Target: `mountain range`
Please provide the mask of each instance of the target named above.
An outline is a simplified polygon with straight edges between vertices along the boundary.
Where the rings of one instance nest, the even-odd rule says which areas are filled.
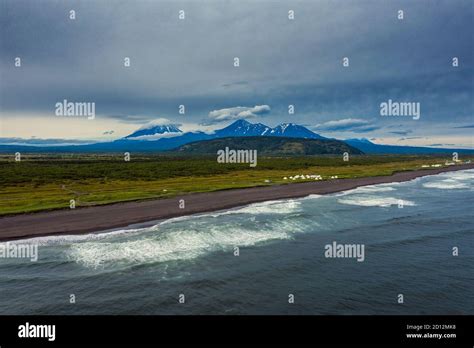
[[[152,122],[141,127],[129,135],[111,142],[102,142],[90,144],[39,146],[15,145],[0,145],[0,152],[13,152],[17,151],[30,152],[117,152],[130,151],[139,152],[164,151],[176,149],[183,145],[195,142],[220,138],[237,137],[276,137],[327,140],[337,140],[323,137],[303,126],[292,123],[282,123],[273,128],[260,123],[251,123],[242,119],[236,121],[224,128],[216,130],[212,133],[206,133],[201,131],[191,132],[183,132],[177,125],[169,124],[159,124]],[[474,150],[460,149],[451,149],[385,145],[375,144],[366,139],[346,139],[345,143],[367,154],[418,154],[441,153],[451,153],[455,151],[461,153],[474,153]]]
[[[297,138],[323,139],[325,138],[302,126],[292,123],[284,123],[280,124],[274,128],[272,128],[261,123],[257,123],[253,124],[243,119],[238,120],[226,127],[215,131],[210,137],[213,138],[232,137],[255,136],[277,136]],[[200,135],[204,137],[209,134],[202,132],[193,132],[183,133],[176,125],[157,125],[152,123],[147,126],[144,126],[131,134],[124,137],[124,139],[135,140],[154,140],[165,137],[176,136],[190,136],[191,133],[195,136]]]
[[[323,139],[325,138],[302,126],[292,123],[284,123],[280,124],[274,128],[269,127],[261,123],[253,124],[245,120],[238,120],[226,127],[215,132],[216,137],[231,137],[254,136],[274,136],[309,139]]]

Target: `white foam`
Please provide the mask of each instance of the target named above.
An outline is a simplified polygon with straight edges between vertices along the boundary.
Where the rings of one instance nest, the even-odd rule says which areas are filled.
[[[276,200],[250,204],[243,207],[229,210],[193,215],[179,217],[166,220],[160,223],[160,225],[172,223],[174,222],[187,220],[191,219],[212,217],[216,218],[221,216],[237,214],[249,214],[253,215],[266,214],[288,214],[299,211],[301,203],[298,200],[290,199],[288,200]]]
[[[372,194],[370,193],[389,192],[394,191],[397,189],[393,186],[401,183],[383,183],[385,184],[380,184],[363,186],[348,190],[340,192],[334,193],[333,196],[340,197],[338,196],[343,196],[355,194],[366,194],[364,193]]]
[[[353,192],[350,193],[371,193],[386,192],[395,191],[395,188],[394,188],[390,186],[386,186],[385,184],[380,184],[382,185],[365,186],[359,187],[351,191]]]
[[[451,180],[447,179],[449,180],[442,180],[442,181],[423,183],[423,187],[427,188],[444,189],[450,189],[448,190],[455,189],[465,189],[470,187],[469,185]]]
[[[91,241],[96,240],[100,240],[126,234],[129,235],[133,235],[141,232],[145,229],[141,228],[139,229],[123,229],[119,230],[100,233],[93,233],[81,235],[71,235],[49,236],[31,238],[12,241],[8,242],[11,244],[20,244],[27,243],[36,244],[40,246],[44,246],[61,245],[70,244],[76,242]]]
[[[291,200],[277,201],[268,201],[259,203],[251,204],[245,207],[220,213],[220,215],[237,214],[287,214],[295,212],[300,210],[301,203],[296,200],[290,199]]]
[[[346,198],[338,199],[338,202],[344,204],[361,206],[370,207],[372,206],[387,207],[401,203],[405,206],[413,206],[417,205],[414,202],[406,200],[402,200],[392,197],[384,197],[362,196],[355,196]]]
[[[269,201],[252,204],[240,208],[212,213],[189,215],[168,219],[160,222],[150,227],[130,229],[123,229],[99,233],[95,233],[80,235],[70,235],[48,236],[31,238],[14,241],[10,241],[10,243],[34,243],[41,246],[60,245],[67,245],[76,242],[82,242],[98,240],[102,240],[123,235],[133,235],[142,233],[157,228],[161,225],[165,225],[178,222],[197,219],[201,218],[212,217],[216,218],[221,216],[235,214],[249,214],[253,215],[264,214],[287,214],[299,211],[301,203],[291,199],[282,201]]]
[[[466,189],[472,187],[472,181],[474,178],[474,170],[467,170],[465,171],[459,171],[443,173],[435,177],[427,178],[428,182],[423,183],[423,187],[428,188],[443,189],[447,190],[456,189]]]
[[[92,241],[72,244],[67,252],[70,259],[86,266],[94,268],[122,263],[131,264],[139,264],[192,259],[208,253],[223,250],[228,250],[236,246],[242,247],[251,246],[266,241],[291,238],[294,233],[302,231],[302,229],[288,223],[277,228],[270,226],[266,229],[256,229],[242,228],[235,224],[225,225],[207,224],[199,229],[189,228],[185,230],[160,231],[154,226],[154,233],[148,237],[142,236],[137,240],[128,240],[108,242],[104,241]]]
[[[443,173],[438,176],[442,177],[446,177],[455,180],[462,180],[460,181],[469,180],[473,180],[474,178],[474,169],[472,170],[456,171]]]
[[[318,199],[325,196],[330,196],[328,195],[312,194],[310,194],[310,195],[296,199],[299,201],[309,200],[313,200]]]

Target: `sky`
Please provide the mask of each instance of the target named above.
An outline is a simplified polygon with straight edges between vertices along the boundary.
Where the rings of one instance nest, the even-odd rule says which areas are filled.
[[[153,120],[168,120],[185,131],[200,130],[211,132],[241,118],[271,126],[284,122],[298,123],[324,136],[342,139],[367,138],[377,143],[385,144],[472,148],[474,123],[474,53],[473,44],[474,2],[470,0],[355,0],[268,1],[264,0],[138,1],[103,0],[99,1],[0,0],[0,138],[49,139],[67,139],[71,142],[104,141],[123,137]],[[380,104],[388,101],[420,103],[420,118],[380,115]],[[95,103],[95,118],[56,115],[56,103],[64,101]],[[342,65],[344,57],[349,58],[349,66]],[[184,105],[186,113],[180,113],[179,105]],[[294,113],[288,113],[289,105],[294,105]],[[458,58],[458,66],[453,66],[453,57]],[[294,11],[294,19],[289,19],[289,11]],[[125,66],[125,58],[130,58],[130,66]],[[239,67],[234,66],[235,58],[239,58]],[[71,10],[75,11],[75,19],[71,19]],[[185,18],[179,19],[181,9]]]

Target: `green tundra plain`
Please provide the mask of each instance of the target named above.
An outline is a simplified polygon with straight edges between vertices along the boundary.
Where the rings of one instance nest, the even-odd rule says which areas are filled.
[[[424,166],[439,165],[443,166],[452,159],[446,155],[442,156],[420,155],[415,156],[401,155],[394,156],[382,155],[373,156],[359,155],[352,156],[345,162],[341,156],[267,157],[259,158],[257,167],[253,168],[246,164],[218,164],[215,156],[178,156],[170,154],[134,154],[128,163],[118,154],[22,154],[21,161],[15,161],[14,155],[0,155],[0,215],[6,215],[56,209],[68,209],[71,199],[75,200],[76,207],[99,205],[119,202],[170,197],[193,192],[202,192],[238,188],[296,183],[315,180],[302,179],[290,180],[289,176],[302,175],[321,175],[324,180],[331,180],[332,175],[340,178],[349,178],[390,175],[398,171],[417,170]],[[474,156],[463,156],[462,161],[473,160]]]

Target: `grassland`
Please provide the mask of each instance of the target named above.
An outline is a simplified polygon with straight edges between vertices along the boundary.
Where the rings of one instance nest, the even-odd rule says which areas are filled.
[[[324,180],[336,175],[340,178],[349,178],[386,175],[390,175],[394,172],[420,169],[422,165],[443,164],[451,158],[440,156],[352,156],[349,162],[344,162],[341,156],[296,157],[282,158],[277,157],[259,158],[257,167],[252,168],[245,164],[219,164],[214,157],[199,156],[177,157],[170,155],[134,155],[130,162],[125,162],[120,155],[85,155],[81,154],[59,155],[32,155],[22,155],[22,161],[15,162],[13,156],[0,156],[0,215],[14,214],[44,210],[68,208],[70,199],[76,200],[76,207],[106,204],[125,201],[161,198],[175,196],[185,193],[211,191],[227,189],[301,182],[306,180],[286,180],[282,178],[297,175],[305,175],[320,174]]]

